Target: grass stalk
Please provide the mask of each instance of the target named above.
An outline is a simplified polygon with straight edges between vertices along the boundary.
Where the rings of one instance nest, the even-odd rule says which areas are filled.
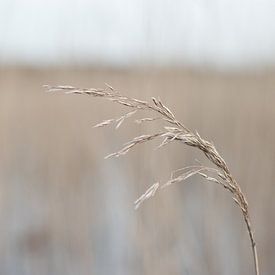
[[[247,200],[239,185],[232,175],[225,161],[215,148],[214,144],[202,138],[197,132],[193,132],[180,122],[176,118],[172,112],[158,99],[152,98],[152,102],[143,101],[125,96],[121,94],[110,86],[106,85],[104,89],[82,89],[69,86],[44,86],[50,92],[56,92],[60,91],[69,94],[73,94],[88,95],[96,97],[101,97],[117,103],[132,109],[133,110],[118,118],[106,120],[96,125],[95,127],[103,127],[112,124],[116,124],[116,129],[120,127],[123,122],[134,115],[138,112],[146,110],[154,113],[158,117],[148,117],[141,119],[135,121],[138,123],[151,122],[157,120],[162,120],[165,125],[160,131],[156,133],[143,135],[136,137],[127,143],[118,151],[107,156],[107,158],[112,157],[118,157],[126,154],[136,146],[142,143],[157,139],[163,139],[159,146],[160,148],[172,142],[177,141],[189,146],[194,147],[202,151],[209,161],[213,163],[216,168],[211,168],[200,165],[186,167],[172,172],[170,180],[163,184],[155,183],[143,194],[135,201],[135,208],[137,208],[146,200],[154,196],[156,192],[172,184],[181,182],[195,175],[201,176],[206,180],[221,186],[231,193],[233,199],[240,209],[244,219],[249,237],[253,254],[255,274],[260,275],[257,250],[254,234],[252,229]]]

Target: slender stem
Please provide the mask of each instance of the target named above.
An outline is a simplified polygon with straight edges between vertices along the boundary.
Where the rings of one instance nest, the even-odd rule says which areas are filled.
[[[257,275],[261,274],[259,272],[259,268],[258,257],[256,244],[253,232],[251,226],[251,224],[249,216],[247,214],[244,216],[247,227],[249,234],[250,239],[252,248],[254,262],[255,274]]]

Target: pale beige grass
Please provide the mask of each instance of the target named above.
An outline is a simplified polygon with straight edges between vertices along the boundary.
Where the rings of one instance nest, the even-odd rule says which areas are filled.
[[[223,187],[231,193],[234,201],[240,209],[244,219],[250,239],[254,262],[255,274],[259,275],[259,268],[257,251],[255,239],[253,232],[246,198],[239,185],[232,175],[226,163],[216,149],[214,144],[202,138],[197,132],[193,132],[180,122],[176,118],[172,112],[158,99],[152,98],[152,103],[128,97],[121,94],[110,86],[106,84],[106,88],[100,89],[82,89],[69,86],[45,86],[49,92],[63,91],[68,94],[75,94],[88,95],[105,98],[135,110],[127,113],[119,118],[106,120],[96,125],[95,127],[103,127],[115,123],[118,129],[124,121],[134,115],[139,111],[147,110],[157,114],[157,117],[148,117],[141,119],[135,121],[141,123],[148,121],[162,120],[165,124],[161,130],[156,133],[143,135],[136,137],[125,144],[123,148],[118,151],[107,156],[106,158],[113,157],[118,157],[127,154],[134,146],[159,138],[163,139],[159,146],[160,147],[164,146],[174,141],[178,141],[187,145],[201,150],[210,161],[214,164],[216,168],[212,168],[199,165],[186,167],[172,172],[170,180],[163,184],[155,183],[142,195],[135,202],[136,209],[146,200],[155,195],[157,191],[170,185],[176,183],[183,181],[195,175],[199,175],[209,181],[217,184]]]

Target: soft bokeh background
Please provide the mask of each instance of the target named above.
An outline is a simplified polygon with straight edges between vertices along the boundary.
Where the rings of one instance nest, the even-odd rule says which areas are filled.
[[[138,135],[156,130],[155,124],[136,125],[127,120],[118,131],[113,128],[93,129],[93,125],[105,119],[119,116],[128,111],[109,102],[87,97],[44,93],[42,84],[66,84],[84,87],[103,87],[106,82],[128,95],[143,99],[159,97],[174,111],[178,119],[216,144],[248,198],[257,243],[262,274],[271,275],[275,273],[275,204],[274,200],[275,128],[275,92],[275,3],[267,0],[257,1],[217,1],[126,1],[32,1],[0,0],[0,233],[0,274],[9,275],[55,274],[59,275],[156,274],[225,274],[254,275],[251,248],[242,216],[230,196],[223,189],[194,178],[164,190],[137,211],[133,207],[133,201],[154,182],[168,180],[171,171],[195,163],[196,158],[208,165],[206,158],[195,150],[176,143],[160,150],[154,150],[158,144],[153,142],[139,147],[120,159],[104,160],[104,156],[120,148],[121,144]]]

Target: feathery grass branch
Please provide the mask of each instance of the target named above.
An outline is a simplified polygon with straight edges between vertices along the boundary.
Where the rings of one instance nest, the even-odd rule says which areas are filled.
[[[88,95],[96,97],[101,97],[133,109],[134,110],[117,119],[113,119],[105,120],[94,127],[101,127],[116,123],[116,129],[128,118],[132,116],[137,112],[143,110],[153,111],[158,117],[147,117],[142,119],[136,120],[137,124],[147,121],[161,120],[170,125],[163,128],[162,131],[151,135],[142,135],[137,137],[125,144],[123,148],[117,152],[108,155],[107,158],[112,157],[118,157],[127,153],[134,147],[140,144],[160,137],[162,141],[159,147],[164,146],[174,141],[178,141],[192,147],[199,149],[217,168],[210,168],[199,165],[186,167],[173,172],[169,181],[162,185],[158,183],[153,184],[149,189],[135,201],[135,208],[137,208],[146,200],[154,196],[159,189],[164,188],[172,184],[184,181],[194,175],[198,175],[210,182],[215,183],[223,187],[231,193],[233,199],[240,209],[242,213],[247,229],[251,244],[254,262],[255,274],[259,275],[259,268],[257,251],[255,239],[252,228],[249,213],[247,201],[240,187],[232,175],[226,163],[216,149],[214,144],[204,139],[196,132],[190,130],[176,119],[174,115],[159,99],[153,98],[151,103],[128,97],[121,94],[110,86],[106,84],[106,88],[102,89],[82,89],[69,86],[44,86],[50,92],[56,92],[60,91],[69,94],[73,94]],[[215,174],[210,177],[209,173]],[[180,171],[181,173],[175,177]]]

